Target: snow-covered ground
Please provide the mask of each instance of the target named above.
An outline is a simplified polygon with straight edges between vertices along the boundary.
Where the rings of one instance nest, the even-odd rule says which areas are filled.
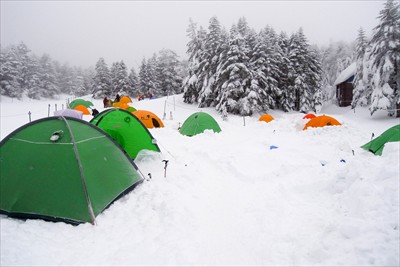
[[[367,109],[359,108],[355,110],[329,105],[323,106],[322,113],[336,118],[343,125],[302,130],[307,120],[302,119],[303,114],[271,111],[274,121],[267,123],[258,121],[259,114],[245,118],[231,115],[225,122],[213,108],[201,109],[214,117],[223,129],[219,134],[208,132],[192,137],[182,136],[177,130],[187,117],[200,109],[182,102],[182,94],[154,100],[134,101],[133,107],[152,111],[162,119],[165,107],[164,128],[150,129],[163,153],[141,153],[135,161],[144,176],[151,172],[152,179],[144,182],[126,196],[116,202],[96,218],[97,225],[85,224],[77,226],[34,220],[24,221],[0,216],[1,232],[0,248],[1,266],[128,266],[139,265],[166,266],[222,265],[259,266],[271,265],[290,266],[396,266],[400,264],[399,245],[399,189],[400,171],[399,160],[400,148],[398,142],[387,144],[381,157],[359,148],[371,139],[372,132],[377,136],[390,127],[399,123],[399,119],[387,117],[385,112],[378,112],[371,118]],[[18,100],[1,97],[1,139],[29,121],[29,111],[33,120],[48,116],[48,107],[52,116],[56,103],[59,110],[66,101],[64,96],[56,100]],[[103,110],[102,101],[85,97],[93,102],[99,111]],[[164,158],[169,161],[164,179]],[[88,122],[92,116],[83,116]]]

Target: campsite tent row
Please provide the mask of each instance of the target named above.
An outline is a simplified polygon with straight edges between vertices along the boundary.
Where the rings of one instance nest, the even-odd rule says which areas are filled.
[[[40,218],[52,221],[62,221],[74,224],[89,222],[94,224],[96,217],[113,202],[131,190],[144,179],[133,161],[141,149],[160,151],[156,141],[140,119],[128,111],[120,109],[110,109],[104,111],[89,122],[71,117],[57,116],[38,120],[27,124],[17,129],[0,142],[1,183],[0,192],[0,213],[15,217],[28,218]],[[204,112],[197,112],[188,117],[179,130],[182,135],[193,136],[208,130],[220,133],[221,129],[213,117]],[[397,125],[362,147],[378,155],[381,154],[385,143],[400,141],[400,125]],[[318,116],[323,118],[321,125],[333,125],[327,116]],[[16,169],[14,162],[19,162]]]

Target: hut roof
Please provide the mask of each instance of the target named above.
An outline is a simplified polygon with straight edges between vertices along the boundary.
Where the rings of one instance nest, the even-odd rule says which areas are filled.
[[[352,63],[352,64],[347,67],[347,68],[343,70],[337,78],[334,83],[335,86],[346,81],[347,80],[352,76],[355,75],[356,71],[356,63]]]

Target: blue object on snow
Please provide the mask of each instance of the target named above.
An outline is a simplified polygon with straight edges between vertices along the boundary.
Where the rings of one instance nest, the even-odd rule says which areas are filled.
[[[277,149],[279,147],[272,145],[270,146],[270,150],[275,149]]]
[[[347,162],[343,159],[342,159],[339,161],[345,163]]]

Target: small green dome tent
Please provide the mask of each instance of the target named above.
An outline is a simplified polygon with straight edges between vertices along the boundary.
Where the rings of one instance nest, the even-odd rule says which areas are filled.
[[[191,136],[202,133],[206,130],[212,130],[217,133],[222,131],[220,127],[213,117],[207,113],[203,112],[197,112],[188,117],[183,124],[179,131],[182,135]]]
[[[117,141],[133,160],[134,160],[139,152],[144,149],[160,152],[160,150],[155,140],[149,131],[138,118],[131,113],[123,109],[116,108],[112,108],[103,111],[93,118],[90,122],[106,132]]]
[[[376,155],[382,155],[383,150],[386,143],[391,142],[400,142],[400,124],[392,127],[387,130],[381,134],[381,135],[360,147],[367,150],[375,154]]]
[[[62,221],[74,224],[89,222],[95,225],[95,218],[114,201],[131,190],[143,180],[135,164],[116,142],[100,129],[85,121],[69,117],[59,117],[46,118],[34,121],[19,128],[10,134],[0,142],[0,213],[19,218],[39,218],[51,221]]]
[[[92,105],[94,104],[90,101],[89,101],[82,99],[76,99],[72,101],[69,104],[69,108],[72,109],[73,109],[79,105],[82,105],[86,107],[87,108],[94,106]]]

